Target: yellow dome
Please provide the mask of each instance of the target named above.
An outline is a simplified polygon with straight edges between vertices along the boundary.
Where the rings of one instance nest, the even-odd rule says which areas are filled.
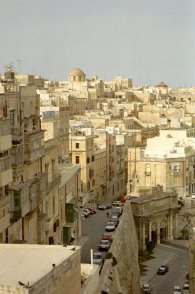
[[[69,76],[81,76],[85,77],[86,76],[84,72],[79,68],[74,68],[69,74]]]

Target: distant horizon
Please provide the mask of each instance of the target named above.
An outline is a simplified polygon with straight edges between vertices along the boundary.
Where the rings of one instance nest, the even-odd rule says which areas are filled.
[[[160,82],[164,82],[169,88],[179,89],[186,88],[194,88],[195,86],[192,85],[186,86],[175,87],[171,85],[165,81],[164,80],[160,80],[153,84],[147,83],[148,82],[142,83],[135,83],[134,79],[131,77],[123,75],[117,74],[113,76],[113,77],[109,79],[110,78],[105,79],[96,74],[95,73],[90,76],[89,77],[83,69],[84,68],[80,68],[86,75],[86,80],[88,80],[92,79],[93,76],[98,76],[98,80],[109,81],[113,80],[114,78],[119,77],[132,79],[133,85],[134,86],[149,86],[154,87],[160,83]],[[13,71],[14,71],[16,75],[30,75],[39,76],[44,79],[50,81],[55,81],[64,82],[68,81],[68,75],[69,73],[73,68],[68,72],[64,79],[54,79],[50,78],[45,75],[33,73],[23,72],[18,72],[16,68],[13,66],[9,66],[7,67],[11,67]],[[0,75],[4,75],[4,73],[3,71]]]
[[[195,86],[195,21],[194,13],[195,9],[195,2],[188,0],[184,1],[178,0],[166,0],[162,1],[150,0],[145,1],[141,0],[109,0],[100,2],[96,0],[75,1],[61,0],[52,1],[48,0],[19,0],[15,1],[7,0],[1,2],[1,14],[0,23],[2,30],[1,41],[0,72],[4,72],[5,66],[13,63],[19,73],[24,73],[39,75],[52,80],[66,80],[69,72],[76,67],[81,67],[88,77],[96,75],[103,80],[111,80],[117,75],[132,78],[135,84],[140,85],[148,84],[155,85],[163,81],[169,86],[175,88],[185,88]]]

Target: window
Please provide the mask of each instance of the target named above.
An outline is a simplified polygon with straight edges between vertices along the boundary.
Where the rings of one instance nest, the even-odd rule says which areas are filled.
[[[90,163],[90,159],[91,158],[87,157],[87,163]]]
[[[53,196],[53,213],[54,215],[56,211],[55,204],[55,196]]]
[[[15,111],[14,110],[10,110],[9,114],[10,112],[10,126],[13,127],[15,122]]]
[[[151,169],[150,164],[146,164],[145,169],[145,175],[147,176],[151,176]]]
[[[79,147],[79,143],[76,143],[76,149],[80,148]]]
[[[80,157],[78,156],[76,156],[76,164],[79,164],[80,162]]]
[[[95,170],[91,169],[89,171],[89,176],[90,178],[94,176],[94,171]]]
[[[91,160],[94,161],[94,156],[92,154]]]

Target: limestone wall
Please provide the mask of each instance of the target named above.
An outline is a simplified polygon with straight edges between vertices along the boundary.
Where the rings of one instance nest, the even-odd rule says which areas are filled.
[[[139,282],[140,278],[138,260],[138,243],[136,230],[133,217],[132,212],[130,201],[127,200],[124,206],[124,210],[120,220],[120,223],[116,231],[112,245],[110,251],[117,260],[117,264],[114,266],[112,263],[113,259],[106,259],[103,269],[100,276],[99,293],[105,293],[114,294],[118,293],[125,294],[140,294],[140,284]]]

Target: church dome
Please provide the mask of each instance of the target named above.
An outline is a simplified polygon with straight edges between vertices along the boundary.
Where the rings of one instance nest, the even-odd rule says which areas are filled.
[[[69,81],[72,82],[84,82],[85,80],[86,75],[85,74],[80,68],[75,68],[72,70],[71,71],[68,76],[69,77]]]

